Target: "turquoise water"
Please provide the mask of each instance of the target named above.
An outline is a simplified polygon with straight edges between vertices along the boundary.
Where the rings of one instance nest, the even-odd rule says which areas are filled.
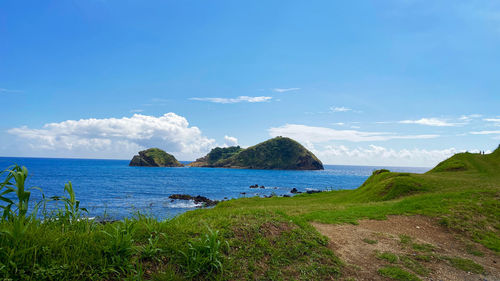
[[[203,168],[165,168],[129,167],[127,160],[67,159],[37,158],[18,158],[0,157],[0,169],[4,169],[15,163],[26,166],[31,174],[27,185],[41,187],[46,197],[62,195],[65,182],[72,181],[77,197],[81,202],[81,206],[89,209],[89,217],[107,217],[115,219],[132,216],[135,211],[150,214],[158,218],[167,218],[197,207],[192,201],[169,200],[168,196],[177,193],[206,196],[211,199],[221,200],[225,198],[235,198],[276,194],[281,195],[288,194],[292,187],[304,192],[309,189],[354,189],[361,185],[371,174],[373,170],[387,167],[325,165],[325,171],[292,171]],[[389,167],[390,171],[413,172],[425,172],[428,168]],[[32,196],[35,201],[42,198],[40,192],[34,191]],[[250,189],[249,186],[254,184],[263,185],[265,189]]]

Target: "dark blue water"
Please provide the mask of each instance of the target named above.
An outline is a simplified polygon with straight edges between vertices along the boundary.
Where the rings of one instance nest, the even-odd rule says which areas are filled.
[[[225,198],[234,198],[270,195],[274,193],[278,195],[288,194],[292,187],[304,192],[308,189],[354,189],[361,185],[371,174],[373,170],[388,167],[348,166],[326,165],[324,171],[293,171],[204,168],[165,168],[129,167],[127,160],[67,159],[31,158],[12,158],[0,157],[0,169],[2,170],[15,163],[26,166],[30,174],[27,186],[36,186],[41,188],[46,197],[63,194],[64,183],[71,181],[75,190],[77,199],[81,201],[81,206],[88,208],[90,217],[100,217],[105,216],[118,219],[132,216],[136,210],[160,218],[171,217],[196,207],[193,202],[178,200],[173,201],[168,198],[169,195],[178,193],[205,196],[211,199],[221,200]],[[390,171],[411,172],[425,172],[428,168],[389,167]],[[42,198],[40,192],[34,191],[32,196],[35,201]],[[249,186],[254,184],[263,185],[265,189],[250,189]]]

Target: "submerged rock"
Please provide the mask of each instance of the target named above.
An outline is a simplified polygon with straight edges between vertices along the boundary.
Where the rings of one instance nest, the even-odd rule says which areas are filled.
[[[323,191],[319,190],[307,190],[306,192],[307,194],[320,193]]]

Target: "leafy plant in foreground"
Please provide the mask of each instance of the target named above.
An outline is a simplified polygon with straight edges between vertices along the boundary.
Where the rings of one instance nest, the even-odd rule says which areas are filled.
[[[225,243],[220,236],[219,231],[214,231],[208,227],[208,233],[197,239],[196,239],[189,243],[187,251],[180,251],[181,257],[180,263],[185,272],[186,276],[189,278],[193,278],[202,274],[206,276],[214,276],[219,273],[223,273],[223,259],[224,253],[222,253],[230,247],[226,240]]]
[[[84,212],[88,213],[87,208],[80,208],[80,201],[76,200],[75,193],[70,180],[66,185],[65,183],[64,191],[68,193],[69,197],[61,196],[55,196],[51,197],[49,201],[61,201],[65,204],[64,208],[64,212],[59,211],[58,218],[67,221],[72,222],[76,221],[81,218],[82,213]]]
[[[30,197],[31,195],[31,190],[36,189],[41,190],[40,188],[34,187],[26,189],[25,186],[25,182],[28,177],[28,171],[26,167],[22,167],[15,165],[1,172],[0,175],[7,173],[7,175],[2,183],[0,183],[0,200],[8,204],[0,206],[3,209],[2,220],[19,221],[24,222],[27,218]],[[13,192],[17,198],[17,203],[5,196]],[[32,215],[36,213],[38,205],[37,204]]]
[[[105,249],[104,252],[110,260],[112,265],[116,265],[118,266],[127,264],[131,256],[135,253],[133,236],[135,231],[135,221],[132,221],[125,218],[123,221],[119,221],[110,225],[110,231],[102,230],[102,233],[106,236],[109,243]],[[124,271],[127,271],[126,267],[121,269]]]
[[[32,213],[28,215],[29,202],[31,194],[31,190],[37,189],[41,191],[38,187],[33,187],[26,189],[25,184],[28,174],[27,168],[14,165],[3,171],[0,174],[8,173],[4,180],[0,185],[0,200],[7,204],[0,206],[3,210],[2,219],[3,222],[9,222],[0,229],[0,234],[5,235],[11,242],[15,246],[20,243],[28,228],[31,221],[36,215],[39,204],[36,204]],[[8,197],[9,194],[15,194],[17,200]],[[19,255],[19,252],[15,253],[13,252],[8,256],[11,257],[15,254]]]
[[[0,206],[3,210],[2,216],[0,222],[0,238],[4,240],[7,247],[1,251],[0,260],[0,273],[12,272],[16,274],[23,274],[23,267],[27,259],[26,255],[35,247],[29,245],[24,239],[27,232],[36,215],[39,204],[36,204],[32,213],[28,213],[31,190],[36,189],[41,190],[36,187],[26,188],[25,184],[28,177],[28,168],[15,165],[1,172],[0,175],[7,173],[4,180],[0,185],[0,199],[4,204]],[[15,195],[16,199],[11,196],[7,196],[10,194]]]
[[[137,247],[140,254],[140,258],[142,259],[159,260],[160,258],[159,254],[163,251],[162,250],[159,246],[159,237],[152,234],[151,234],[149,238],[147,239],[147,243],[143,245]]]

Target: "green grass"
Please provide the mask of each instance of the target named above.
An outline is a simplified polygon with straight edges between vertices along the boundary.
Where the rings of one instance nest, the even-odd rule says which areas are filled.
[[[420,264],[420,263],[415,257],[415,259],[409,256],[400,256],[399,258],[400,262],[404,265],[405,268],[409,269],[415,273],[421,276],[426,276],[429,274],[429,270]]]
[[[417,281],[421,280],[421,279],[417,277],[417,276],[396,266],[386,266],[380,269],[379,268],[378,273],[382,276],[390,278],[394,280],[409,281]]]
[[[390,263],[395,263],[399,261],[399,259],[397,255],[393,253],[387,252],[383,252],[381,253],[376,253],[376,258],[383,260],[385,260],[389,262]]]
[[[421,243],[412,243],[412,248],[417,251],[422,252],[431,252],[433,251],[435,247],[433,245],[425,243],[419,244]]]
[[[369,238],[365,238],[363,239],[362,240],[362,241],[368,244],[377,244],[378,242],[377,240],[367,239]]]
[[[139,280],[143,279],[164,280],[323,280],[340,278],[342,273],[343,264],[328,247],[328,241],[311,226],[309,222],[356,224],[361,219],[386,219],[388,215],[424,215],[434,217],[445,227],[462,236],[465,241],[473,241],[481,244],[495,252],[500,254],[500,149],[489,155],[461,154],[443,162],[440,167],[424,174],[396,173],[385,171],[376,172],[358,189],[298,195],[290,198],[246,198],[222,202],[214,208],[191,211],[163,222],[139,214],[134,218],[111,223],[99,223],[81,218],[86,212],[71,193],[74,186],[61,187],[62,197],[48,198],[34,209],[28,204],[31,192],[41,192],[24,186],[24,181],[28,176],[27,170],[15,166],[11,172],[2,172],[0,179],[0,204],[2,217],[0,221],[0,276],[16,280],[111,280],[118,279]],[[420,263],[431,260],[432,245],[415,243],[409,236],[400,236],[401,244],[413,249],[420,254],[414,257],[399,257],[398,264],[424,277]],[[418,280],[413,274],[395,266],[381,268],[379,274],[398,280]],[[448,258],[450,264],[465,271],[482,272],[482,267],[468,260]],[[55,201],[62,202],[64,207],[53,213],[44,212],[44,206]],[[457,166],[456,162],[464,163],[467,169],[450,169],[445,167]],[[386,260],[393,260],[388,254]]]
[[[466,249],[467,253],[471,254],[475,256],[481,257],[484,256],[484,253],[477,249],[477,248],[474,244],[470,243],[469,242],[466,246]]]
[[[47,214],[42,221],[35,217],[36,210],[28,210],[23,180],[28,176],[26,168],[15,170],[19,183],[10,176],[1,187],[0,192],[16,193],[21,196],[20,203],[13,202],[9,206],[8,216],[0,221],[0,276],[16,280],[83,280],[122,279],[191,280],[203,279],[226,280],[252,280],[261,278],[279,280],[283,276],[291,276],[298,280],[319,280],[339,277],[342,264],[327,246],[327,240],[305,221],[276,211],[231,209],[221,208],[196,210],[170,220],[160,221],[141,215],[112,223],[98,223],[92,220],[82,219],[82,212],[77,202],[71,194],[70,183],[65,187],[70,196],[57,198],[68,205],[58,212]],[[44,203],[53,203],[52,199]]]
[[[443,259],[447,260],[452,266],[458,269],[460,269],[466,272],[478,273],[482,273],[484,272],[484,268],[480,265],[469,259],[465,259],[457,257],[443,257]]]
[[[404,245],[408,245],[412,242],[413,238],[407,235],[402,234],[402,235],[399,236],[400,239],[400,243]]]

